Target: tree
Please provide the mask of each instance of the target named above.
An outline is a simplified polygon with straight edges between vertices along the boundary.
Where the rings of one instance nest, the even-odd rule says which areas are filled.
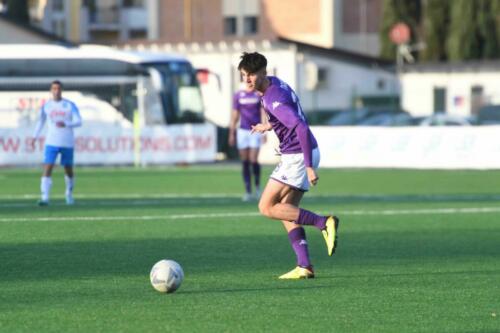
[[[493,11],[495,4],[489,0],[477,0],[478,7],[477,28],[476,34],[481,46],[481,58],[497,58],[499,55],[499,47],[496,22],[496,16],[498,12]]]
[[[28,9],[28,0],[7,0],[7,6],[8,10],[7,12],[7,16],[17,22],[24,24],[29,24],[30,20]]]
[[[427,0],[423,9],[423,41],[426,45],[425,49],[422,51],[420,59],[430,61],[439,61],[446,60],[447,56],[446,47],[446,37],[448,33],[449,21],[450,19],[449,14],[450,6],[448,1],[436,0]]]
[[[491,10],[492,14],[494,17],[496,29],[497,39],[497,43],[499,46],[500,48],[500,0],[491,0]]]
[[[479,58],[481,53],[478,39],[476,37],[476,29],[475,19],[477,15],[477,8],[476,1],[464,0],[455,0],[451,8],[450,19],[450,25],[449,34],[447,40],[447,49],[448,59],[456,61]]]

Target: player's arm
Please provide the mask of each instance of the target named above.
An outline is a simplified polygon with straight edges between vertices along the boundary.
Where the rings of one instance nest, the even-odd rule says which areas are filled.
[[[295,132],[297,136],[302,151],[304,155],[304,162],[306,169],[308,179],[311,185],[316,185],[319,178],[318,177],[312,165],[312,142],[311,137],[309,134],[309,128],[305,121],[301,120],[295,128]]]
[[[75,104],[71,103],[72,111],[71,109],[72,114],[72,118],[70,122],[65,122],[65,127],[71,128],[80,127],[82,124],[82,119],[80,115],[79,111]]]
[[[272,125],[268,122],[268,117],[264,108],[262,106],[261,108],[261,123],[254,125],[251,126],[251,133],[257,132],[263,134],[268,131],[272,130]]]
[[[268,118],[264,108],[262,107],[260,108],[261,116],[261,123],[267,126],[269,126]],[[262,143],[266,143],[266,137],[264,132],[262,138]]]
[[[35,142],[39,137],[40,135],[47,118],[47,116],[45,112],[45,106],[42,106],[39,113],[40,115],[38,120],[32,137],[30,141],[30,145],[33,147]]]
[[[239,111],[236,108],[232,110],[229,131],[229,135],[228,142],[230,146],[234,146],[236,142],[236,130],[240,115]]]

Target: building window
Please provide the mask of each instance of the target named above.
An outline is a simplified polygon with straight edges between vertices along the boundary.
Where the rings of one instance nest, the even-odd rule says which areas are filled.
[[[446,88],[439,88],[435,87],[434,90],[434,113],[445,113],[446,111]]]
[[[66,30],[65,32],[66,26],[65,21],[61,20],[53,20],[52,23],[52,32],[58,36],[65,38],[66,38]]]
[[[318,67],[317,78],[318,82],[318,86],[323,87],[323,88],[328,86],[328,68],[324,67]]]
[[[380,90],[384,90],[386,87],[386,80],[382,79],[378,79],[377,82],[377,89]]]
[[[123,2],[123,6],[126,7],[145,7],[144,4],[144,0],[124,0]]]
[[[237,31],[237,22],[236,17],[225,17],[224,20],[224,34],[227,35],[236,35]]]
[[[244,17],[244,33],[245,35],[256,34],[258,31],[258,18],[255,16],[247,16],[249,17]]]
[[[64,1],[62,0],[53,0],[52,3],[52,10],[55,11],[63,11],[64,9]]]
[[[483,87],[481,86],[476,85],[471,87],[471,97],[470,101],[471,105],[470,106],[471,114],[476,115],[478,114],[479,110],[484,104]]]
[[[132,39],[146,39],[147,37],[147,32],[144,30],[130,30],[129,34],[129,38]]]

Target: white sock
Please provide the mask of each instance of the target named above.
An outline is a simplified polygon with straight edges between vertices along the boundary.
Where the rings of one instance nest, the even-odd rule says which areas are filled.
[[[74,182],[74,177],[69,177],[66,175],[65,174],[65,179],[66,189],[65,193],[66,197],[71,196],[72,196],[73,192]]]
[[[41,193],[41,200],[44,201],[49,201],[51,186],[52,188],[52,181],[51,177],[41,177],[41,187],[40,185]]]

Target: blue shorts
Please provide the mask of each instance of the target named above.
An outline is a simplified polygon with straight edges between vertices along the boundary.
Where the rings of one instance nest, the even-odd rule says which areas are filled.
[[[47,145],[46,144],[44,154],[44,164],[55,164],[57,157],[60,152],[61,156],[61,166],[73,166],[73,160],[74,150],[73,148],[59,147]]]

